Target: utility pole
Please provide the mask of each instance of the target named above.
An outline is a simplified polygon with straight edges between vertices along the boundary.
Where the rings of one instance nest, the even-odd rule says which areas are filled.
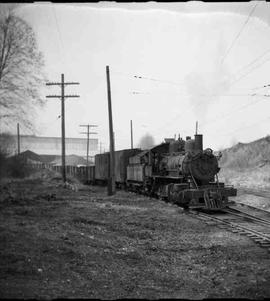
[[[109,66],[106,66],[107,87],[108,101],[108,105],[109,125],[110,145],[110,166],[109,170],[108,189],[108,194],[109,196],[115,194],[115,167],[114,148],[114,137],[113,126],[112,113],[111,96],[110,79]]]
[[[100,155],[102,152],[102,142],[100,142]]]
[[[45,97],[50,98],[60,98],[61,100],[61,113],[62,121],[61,125],[62,135],[62,174],[63,182],[66,182],[66,177],[65,158],[65,98],[76,98],[80,96],[78,95],[65,95],[65,86],[68,85],[77,85],[80,83],[76,82],[65,82],[64,79],[64,74],[61,74],[61,81],[60,83],[56,82],[50,82],[45,84],[48,86],[54,85],[61,86],[61,95],[49,95]]]
[[[20,130],[19,123],[17,123],[17,142],[18,146],[17,144],[18,150],[18,156],[20,153]]]
[[[132,120],[130,120],[130,124],[131,134],[131,149],[133,149],[133,129]]]
[[[89,159],[88,161],[89,155],[89,135],[92,134],[97,134],[96,132],[92,132],[88,131],[90,130],[90,127],[98,127],[98,125],[92,125],[89,124],[85,125],[80,125],[80,127],[87,127],[87,132],[81,132],[81,134],[87,134],[87,167],[89,164]]]

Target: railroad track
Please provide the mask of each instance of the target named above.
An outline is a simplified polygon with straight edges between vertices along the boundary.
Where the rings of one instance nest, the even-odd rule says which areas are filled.
[[[250,213],[244,212],[240,210],[234,208],[228,207],[228,208],[213,212],[208,212],[204,210],[191,210],[187,213],[211,225],[216,225],[231,232],[240,234],[241,235],[246,235],[261,247],[266,248],[270,253],[270,214],[268,211],[260,210],[260,216],[256,216]],[[249,205],[249,210],[251,209]],[[265,218],[262,217],[263,214]]]

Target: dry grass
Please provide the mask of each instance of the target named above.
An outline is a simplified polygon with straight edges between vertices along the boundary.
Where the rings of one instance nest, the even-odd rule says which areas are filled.
[[[75,192],[60,186],[57,179],[47,179],[44,174],[44,178],[23,180],[11,183],[8,188],[10,195],[0,197],[0,237],[1,241],[0,248],[0,292],[2,298],[50,299],[55,298],[97,298],[101,299],[142,298],[150,299],[169,298],[197,299],[206,298],[261,298],[270,296],[269,283],[270,279],[269,262],[269,254],[251,242],[248,238],[205,224],[183,213],[178,207],[153,199],[121,191],[114,196],[108,197],[104,188],[93,187]]]
[[[227,149],[222,152],[222,157],[220,161],[220,165],[221,169],[219,176],[221,181],[225,181],[226,184],[231,184],[240,187],[252,188],[261,189],[270,189],[270,136],[266,137],[246,144],[239,143],[231,148]]]
[[[231,168],[237,170],[252,168],[259,167],[270,164],[270,136],[257,140],[246,144],[240,143],[226,150],[222,151],[222,157],[220,161],[221,167]]]

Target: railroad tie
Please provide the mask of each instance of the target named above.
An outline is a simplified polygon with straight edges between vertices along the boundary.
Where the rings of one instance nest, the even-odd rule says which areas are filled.
[[[262,247],[270,247],[270,242],[268,241],[261,241],[260,243]]]
[[[261,238],[255,238],[254,241],[260,243],[262,243],[263,239]]]
[[[254,239],[258,239],[259,237],[255,235],[248,235],[249,238]]]

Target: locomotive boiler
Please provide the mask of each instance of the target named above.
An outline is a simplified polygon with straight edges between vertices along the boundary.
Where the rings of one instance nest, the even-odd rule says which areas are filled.
[[[220,169],[218,165],[218,160],[210,148],[203,150],[203,136],[196,134],[193,139],[187,136],[185,141],[179,137],[178,140],[167,141],[147,151],[141,153],[129,159],[129,164],[127,168],[127,186],[133,189],[145,192],[150,195],[155,195],[171,202],[176,203],[184,207],[202,207],[210,209],[215,209],[227,207],[228,202],[228,196],[236,196],[236,189],[230,186],[226,186],[218,180],[218,173]]]

